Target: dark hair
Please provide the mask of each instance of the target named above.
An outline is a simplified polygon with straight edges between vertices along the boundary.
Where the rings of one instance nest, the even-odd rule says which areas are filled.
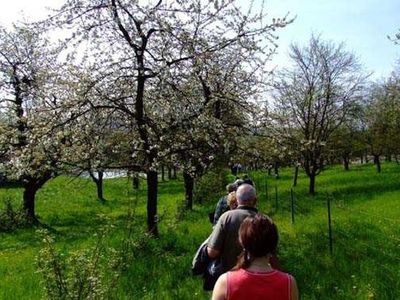
[[[249,184],[253,186],[255,186],[254,182],[252,180],[249,175],[245,174],[243,177],[243,183],[245,183]]]
[[[250,184],[248,185],[255,186],[254,182],[250,179],[244,179],[243,183]]]
[[[226,191],[229,193],[236,191],[237,187],[238,186],[234,183],[231,183],[226,186]]]
[[[238,187],[243,184],[245,184],[243,183],[249,184],[253,186],[255,186],[254,182],[251,179],[248,175],[244,175],[243,178],[244,179],[238,178],[237,178],[235,182],[237,186]]]
[[[278,231],[276,226],[268,216],[259,213],[254,216],[247,217],[242,223],[239,230],[239,241],[243,249],[243,251],[239,258],[238,263],[235,268],[236,269],[249,267],[252,261],[256,258],[265,256],[269,254],[275,254],[278,242]]]

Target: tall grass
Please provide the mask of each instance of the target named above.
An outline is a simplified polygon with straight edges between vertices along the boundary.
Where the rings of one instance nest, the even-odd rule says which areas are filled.
[[[400,299],[400,251],[400,212],[399,208],[400,188],[400,166],[388,163],[383,165],[383,173],[377,174],[373,165],[356,165],[346,172],[339,165],[328,169],[317,177],[316,194],[313,198],[307,194],[308,181],[304,173],[299,173],[298,186],[294,189],[295,201],[295,224],[291,223],[290,196],[293,169],[282,169],[279,179],[267,176],[265,172],[253,172],[249,175],[254,179],[258,192],[258,206],[261,211],[270,214],[277,224],[280,232],[279,256],[284,269],[296,276],[302,299]],[[159,239],[151,239],[135,252],[132,264],[123,274],[116,291],[115,299],[210,299],[210,293],[202,291],[201,278],[191,276],[190,268],[192,257],[198,246],[212,231],[207,215],[214,207],[219,197],[225,193],[222,187],[220,193],[203,200],[202,205],[196,204],[193,210],[182,215],[179,211],[184,198],[182,181],[160,182],[159,209]],[[124,222],[130,206],[134,208],[134,225],[136,230],[145,232],[146,212],[146,188],[143,182],[139,191],[132,190],[132,185],[126,178],[106,179],[104,194],[107,201],[103,204],[97,201],[95,186],[89,179],[60,177],[50,181],[37,195],[37,211],[41,222],[47,225],[55,236],[57,249],[67,256],[73,251],[88,248],[95,243],[93,235],[103,222],[97,215],[105,215],[115,227],[107,238],[110,244],[116,244],[123,234]],[[34,261],[41,247],[41,242],[34,229],[22,229],[9,233],[0,233],[0,299],[42,299],[44,295],[40,276],[37,272]],[[332,200],[333,254],[329,254],[326,201],[329,196]],[[11,198],[18,204],[22,196],[22,190],[16,188],[0,189],[0,198]],[[276,190],[278,194],[278,207],[276,203]]]

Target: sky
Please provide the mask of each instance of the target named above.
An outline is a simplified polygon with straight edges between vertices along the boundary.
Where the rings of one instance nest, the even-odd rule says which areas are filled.
[[[323,40],[328,40],[338,44],[344,42],[346,50],[352,52],[358,57],[366,72],[374,72],[371,77],[378,80],[390,74],[400,57],[400,45],[396,45],[386,37],[390,35],[394,35],[400,27],[400,0],[266,0],[266,6],[271,18],[282,16],[289,12],[292,17],[296,16],[295,21],[279,32],[278,53],[273,62],[279,65],[287,64],[287,55],[289,44],[294,43],[301,45],[306,45],[312,34],[320,35]]]
[[[295,43],[301,46],[306,45],[312,34],[320,35],[322,39],[338,43],[344,42],[346,50],[353,52],[360,60],[366,72],[373,72],[372,79],[379,79],[389,75],[400,58],[400,45],[396,45],[388,39],[386,35],[394,35],[400,27],[400,0],[265,0],[269,19],[285,16],[287,13],[296,18],[294,22],[279,31],[278,52],[273,58],[272,65],[279,67],[288,65],[287,51],[290,44]],[[20,20],[25,16],[29,21],[44,17],[48,14],[45,7],[56,7],[63,3],[63,0],[1,0],[0,24],[7,27],[13,22]],[[247,4],[250,0],[237,0]],[[262,0],[254,0],[258,4]]]

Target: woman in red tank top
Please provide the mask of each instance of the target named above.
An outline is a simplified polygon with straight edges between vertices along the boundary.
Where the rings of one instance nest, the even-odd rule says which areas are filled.
[[[297,286],[294,278],[289,274],[273,269],[269,262],[271,255],[276,252],[278,237],[277,227],[269,217],[260,214],[244,219],[239,230],[239,241],[244,249],[235,268],[231,271],[220,276],[215,286],[212,297],[213,300],[241,300],[245,299],[258,300],[295,300],[299,299]]]

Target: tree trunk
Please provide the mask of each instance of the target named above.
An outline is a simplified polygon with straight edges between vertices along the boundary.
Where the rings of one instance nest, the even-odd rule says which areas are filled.
[[[103,196],[103,178],[104,172],[102,171],[98,171],[98,177],[95,181],[97,188],[97,196],[100,201],[104,202],[105,200]]]
[[[157,238],[159,234],[157,226],[158,219],[157,212],[157,203],[158,181],[158,173],[155,171],[148,171],[147,174],[147,183],[148,187],[147,196],[147,218],[148,232]]]
[[[162,164],[161,169],[161,178],[164,183],[165,180],[165,168]]]
[[[183,172],[184,181],[185,191],[185,197],[186,209],[192,210],[193,206],[193,193],[194,183],[194,179],[189,173],[185,172]]]
[[[39,223],[37,218],[35,214],[35,199],[36,193],[39,188],[33,183],[28,183],[24,185],[23,200],[23,209],[25,213],[26,218],[28,222],[29,223],[35,225]]]
[[[96,177],[92,171],[93,170],[88,170],[89,174],[93,181],[96,185],[97,191],[97,198],[102,202],[106,201],[105,200],[103,197],[103,176],[104,172],[100,170],[101,171],[97,171],[98,177],[98,178]]]
[[[294,187],[297,186],[297,182],[298,176],[299,165],[297,163],[295,167],[295,172],[293,181],[293,185]]]
[[[364,157],[362,153],[360,156],[360,163],[363,164],[364,162]]]
[[[30,224],[35,225],[39,223],[35,213],[35,201],[36,193],[48,180],[52,178],[52,172],[48,172],[39,178],[34,178],[30,177],[24,178],[25,184],[24,182],[23,203],[23,211],[24,209],[26,219]]]
[[[276,179],[279,179],[279,166],[278,162],[275,162],[274,165],[274,173],[276,174],[274,174]]]
[[[344,155],[343,158],[343,165],[345,170],[348,171],[349,171],[349,157],[346,155]]]
[[[137,173],[135,173],[133,174],[132,183],[133,189],[138,190],[139,188],[140,182],[139,177]]]
[[[377,168],[377,172],[380,173],[381,171],[380,155],[374,155],[374,163],[375,163]]]
[[[168,167],[168,180],[171,180],[172,178],[172,172],[171,167]]]
[[[310,173],[309,176],[310,181],[309,182],[309,192],[311,195],[315,195],[315,186],[316,174],[314,173]]]
[[[173,166],[173,170],[172,179],[177,179],[176,171],[177,171],[175,166],[174,168]]]
[[[221,101],[219,100],[218,99],[215,103],[214,117],[219,120],[220,120],[222,115],[221,110]]]

